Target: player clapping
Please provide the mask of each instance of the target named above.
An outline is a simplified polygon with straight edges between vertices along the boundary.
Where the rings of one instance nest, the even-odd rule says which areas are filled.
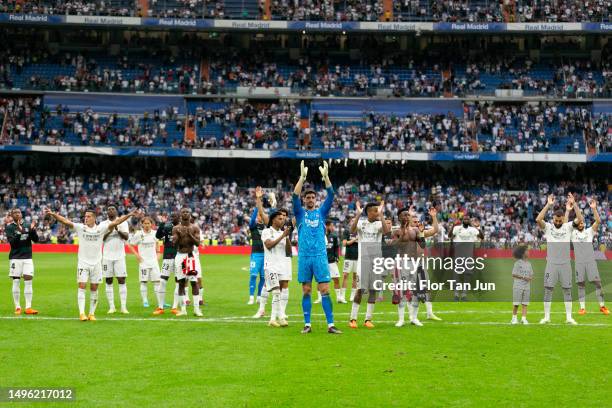
[[[5,230],[8,241],[10,245],[9,262],[9,277],[13,280],[12,291],[15,308],[15,314],[19,315],[22,311],[20,303],[20,281],[22,277],[24,281],[25,314],[32,315],[38,314],[38,310],[32,309],[32,301],[33,291],[32,282],[34,274],[34,267],[32,259],[32,242],[38,242],[38,236],[35,229],[37,224],[33,221],[29,224],[24,222],[20,209],[13,209],[5,220],[7,225]]]

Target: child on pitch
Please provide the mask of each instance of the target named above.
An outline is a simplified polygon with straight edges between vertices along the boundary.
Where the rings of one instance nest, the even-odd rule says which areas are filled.
[[[513,250],[513,255],[516,260],[512,271],[513,283],[513,314],[511,324],[518,324],[518,317],[517,317],[519,305],[522,305],[522,313],[521,324],[528,324],[526,316],[530,298],[530,283],[533,279],[533,269],[531,264],[528,260],[528,247],[525,245],[521,245]]]

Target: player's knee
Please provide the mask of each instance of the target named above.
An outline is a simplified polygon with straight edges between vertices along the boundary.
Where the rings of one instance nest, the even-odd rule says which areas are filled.
[[[303,294],[306,295],[310,295],[312,291],[312,288],[309,286],[303,286],[302,289]]]
[[[577,286],[582,289],[585,288],[585,282],[577,282]]]
[[[105,278],[105,282],[107,285],[111,285],[113,282],[113,278]]]
[[[24,281],[30,281],[34,278],[30,275],[24,275],[23,277]]]
[[[165,276],[161,276],[161,279],[167,281],[169,280],[169,277]]]
[[[90,286],[90,290],[93,292],[97,291],[98,287],[98,284],[91,284]]]
[[[602,287],[601,282],[602,281],[597,280],[593,281],[594,286],[598,289],[601,289]]]
[[[125,284],[126,280],[126,278],[124,277],[119,277],[121,278],[117,278],[118,284],[122,284],[121,285]],[[111,284],[112,282],[112,277],[111,279]]]

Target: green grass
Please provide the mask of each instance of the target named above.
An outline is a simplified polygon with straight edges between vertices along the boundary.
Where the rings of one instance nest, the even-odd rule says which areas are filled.
[[[9,278],[0,280],[0,387],[74,387],[77,403],[70,406],[248,407],[269,406],[391,406],[478,407],[610,406],[612,317],[599,314],[595,303],[589,303],[589,315],[575,317],[582,325],[565,327],[562,303],[553,304],[553,325],[543,327],[535,323],[542,317],[542,304],[534,303],[529,314],[531,326],[509,326],[511,304],[490,302],[436,303],[434,308],[445,321],[398,329],[393,326],[396,316],[388,298],[377,306],[376,329],[350,331],[346,326],[350,305],[334,305],[338,326],[345,331],[340,337],[327,335],[320,305],[313,305],[313,334],[301,335],[301,297],[297,283],[292,281],[288,311],[291,316],[289,329],[271,329],[264,322],[245,318],[255,313],[255,306],[247,306],[248,258],[243,256],[203,256],[205,295],[204,320],[191,316],[182,320],[169,314],[155,318],[141,306],[134,258],[129,256],[129,317],[106,318],[107,303],[103,288],[99,292],[98,322],[77,321],[75,255],[35,254],[34,306],[40,310],[40,318],[14,317]],[[612,268],[600,263],[603,282],[612,282]],[[511,260],[502,260],[498,267],[511,269]],[[533,261],[536,270],[542,270],[542,261]],[[45,320],[44,317],[71,318],[67,320]],[[154,304],[153,289],[149,289],[150,303]],[[541,285],[541,278],[534,283],[534,288]],[[172,284],[166,300],[171,300]]]

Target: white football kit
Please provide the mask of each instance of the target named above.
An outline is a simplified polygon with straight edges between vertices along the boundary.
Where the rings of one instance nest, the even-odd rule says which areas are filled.
[[[129,235],[129,227],[127,221],[125,221],[113,229],[104,242],[102,264],[103,274],[103,278],[123,277],[127,276],[125,257],[125,242],[119,235],[118,231]],[[99,225],[106,225],[110,224],[110,220],[107,220]]]
[[[79,243],[78,254],[77,279],[78,283],[86,283],[88,282],[96,284],[101,283],[102,279],[102,266],[101,268],[103,240],[104,235],[108,230],[108,223],[97,224],[90,228],[81,223],[74,223],[74,229],[77,234]]]
[[[157,256],[157,240],[155,236],[155,232],[151,231],[147,233],[142,230],[135,233],[133,237],[130,240],[130,244],[138,246],[138,251],[143,260],[139,265],[140,277],[140,282],[146,282],[150,281],[154,282],[160,280],[160,271]]]

